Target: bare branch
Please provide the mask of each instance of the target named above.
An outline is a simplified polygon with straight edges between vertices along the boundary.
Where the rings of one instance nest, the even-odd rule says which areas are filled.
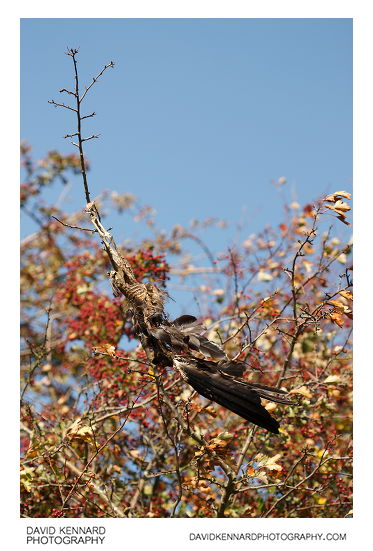
[[[63,107],[70,110],[75,111],[73,112],[77,113],[77,109],[74,108],[63,103],[58,103],[53,100],[48,100],[48,103],[54,105],[56,107]]]
[[[86,138],[82,138],[81,141],[82,143],[89,140],[96,138],[99,138],[100,135],[98,134],[96,135],[92,135]]]
[[[94,112],[88,115],[86,115],[81,117],[81,120],[95,116],[97,114]]]
[[[76,93],[72,91],[67,90],[67,89],[64,88],[58,91],[61,93],[65,92],[72,95],[76,97]]]
[[[77,229],[83,231],[92,232],[90,233],[95,233],[98,231],[95,229],[87,228],[83,228],[65,223],[60,220],[56,217],[52,215],[51,217],[63,225],[63,226],[68,227],[72,229]]]
[[[104,71],[110,67],[112,67],[113,68],[115,64],[112,60],[110,63],[104,66],[104,67],[99,73],[96,77],[93,77],[92,82],[85,90],[80,99],[80,103],[83,101],[86,95],[90,89],[104,72]]]

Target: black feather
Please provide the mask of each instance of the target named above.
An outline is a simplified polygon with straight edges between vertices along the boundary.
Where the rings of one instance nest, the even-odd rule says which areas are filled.
[[[184,326],[192,324],[196,322],[197,320],[198,319],[191,315],[183,315],[173,320],[172,324],[178,326]]]
[[[179,331],[183,334],[187,343],[192,350],[198,351],[206,357],[210,357],[218,361],[228,359],[223,349],[217,344],[211,341],[205,336],[207,332],[206,328],[200,323],[197,320],[194,316],[188,315],[184,315],[175,319],[171,324],[177,327]]]
[[[183,315],[171,322],[164,320],[159,324],[151,325],[148,329],[149,334],[163,344],[170,350],[177,353],[192,351],[196,351],[208,358],[210,357],[217,361],[228,360],[224,350],[217,344],[209,340],[205,335],[207,332],[206,328],[193,316],[189,315]]]
[[[261,397],[273,401],[281,403],[294,403],[284,397],[284,391],[263,385],[257,385],[235,377],[228,370],[242,373],[244,367],[238,363],[232,361],[225,371],[214,362],[195,358],[180,357],[175,358],[175,365],[185,379],[198,393],[237,414],[246,420],[277,434],[279,430],[279,422],[271,416],[261,403]]]

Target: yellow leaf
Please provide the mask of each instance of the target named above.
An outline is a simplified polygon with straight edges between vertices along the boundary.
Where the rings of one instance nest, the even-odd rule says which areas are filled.
[[[270,470],[282,471],[282,466],[278,464],[277,463],[281,456],[281,454],[276,454],[276,455],[268,459],[267,463],[263,466],[266,468]]]
[[[338,383],[342,382],[342,379],[337,375],[330,375],[322,382],[325,384],[334,383]]]
[[[306,386],[303,386],[297,389],[293,389],[288,393],[292,394],[299,394],[307,398],[311,399],[313,395],[312,394]]]
[[[353,300],[353,296],[352,292],[351,292],[347,290],[343,291],[339,291],[341,292],[339,294],[343,297],[349,300]]]
[[[320,497],[317,501],[318,504],[320,505],[324,505],[327,501],[328,500],[324,497]]]
[[[337,258],[338,262],[343,263],[341,264],[345,264],[347,261],[347,257],[345,253],[341,253]]]
[[[32,481],[35,468],[24,465],[24,466],[21,467],[20,478],[21,484],[23,485],[27,492],[31,492]]]
[[[130,455],[136,459],[141,459],[141,455],[139,451],[140,450],[130,450]]]
[[[281,458],[281,454],[276,454],[275,456],[271,457],[265,455],[265,454],[260,453],[255,456],[253,461],[256,465],[256,470],[260,469],[261,468],[266,468],[270,470],[282,471],[282,466],[276,463]],[[259,476],[259,474],[256,476],[262,477],[261,472]]]
[[[310,262],[304,259],[303,260],[303,264],[306,269],[307,273],[310,273],[312,270],[313,264]]]
[[[274,411],[277,407],[276,403],[272,402],[269,402],[265,407],[266,410],[270,413]]]
[[[234,437],[234,435],[228,432],[221,432],[223,433],[219,433],[217,436],[218,439],[225,440],[229,441],[230,440]]]
[[[145,484],[143,488],[143,491],[144,495],[148,496],[152,495],[153,491],[153,488],[151,484]]]
[[[271,281],[273,278],[274,277],[270,274],[261,270],[258,272],[257,279],[259,281]]]
[[[312,254],[314,253],[314,249],[312,245],[310,243],[306,243],[302,249],[305,254]]]
[[[268,484],[268,479],[266,474],[264,473],[259,473],[261,474],[257,477],[263,482],[265,483],[263,484]]]
[[[219,297],[224,296],[225,292],[224,289],[214,289],[216,290],[212,291],[212,294]]]
[[[42,368],[43,373],[44,372],[48,372],[52,369],[52,365],[48,363],[49,364],[45,364]]]

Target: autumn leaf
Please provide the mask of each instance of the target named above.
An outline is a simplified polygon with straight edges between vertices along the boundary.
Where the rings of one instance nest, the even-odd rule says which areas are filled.
[[[268,460],[264,466],[266,468],[270,470],[281,471],[282,471],[282,466],[277,463],[277,461],[281,458],[281,454],[276,454],[275,456],[268,458]]]
[[[116,352],[116,347],[108,343],[106,343],[102,345],[102,349],[108,354],[112,357],[114,357]]]
[[[332,300],[327,301],[338,309],[342,311],[344,311],[344,304],[338,300],[336,299]]]
[[[259,271],[257,275],[257,280],[260,281],[269,281],[273,280],[273,276],[265,271],[259,270]]]
[[[270,403],[266,404],[265,409],[270,413],[274,411],[277,407],[277,406],[278,405],[273,402],[268,402]]]
[[[229,441],[230,440],[227,440],[219,438],[214,438],[206,445],[206,449],[217,451],[218,450],[222,450],[228,445]]]
[[[215,408],[212,406],[207,406],[209,407],[201,408],[202,409],[208,413],[208,414],[214,418],[218,417],[217,416],[217,413]]]
[[[313,395],[306,386],[301,386],[301,387],[297,389],[293,389],[289,391],[289,394],[299,394],[309,399],[311,399]]]
[[[254,457],[253,464],[255,469],[257,470],[261,468],[265,468],[270,470],[281,471],[283,467],[276,462],[281,458],[281,454],[277,454],[271,457],[261,453],[259,453]]]
[[[343,200],[339,200],[333,205],[325,205],[326,207],[327,208],[334,211],[338,214],[342,216],[344,216],[346,212],[347,212],[352,209],[351,208],[347,203],[342,201]]]
[[[34,431],[31,432],[29,446],[27,450],[26,455],[27,458],[31,458],[35,457],[41,453],[43,447],[40,440],[37,436]]]
[[[310,262],[304,259],[303,260],[303,264],[305,268],[307,273],[311,273],[313,267],[313,263]]]
[[[34,467],[30,467],[26,465],[22,465],[24,466],[21,466],[20,479],[22,485],[23,485],[27,492],[31,492],[33,478],[35,469]]]
[[[336,311],[328,314],[329,319],[334,323],[338,325],[339,327],[343,327],[345,321],[342,314],[340,312]]]
[[[308,204],[304,207],[303,212],[304,216],[309,217],[313,217],[315,214],[314,208],[309,204]]]
[[[349,192],[343,191],[337,191],[332,194],[325,197],[324,201],[332,202],[336,202],[340,196],[341,197],[348,199],[351,199],[351,195]]]
[[[351,208],[346,202],[342,201],[341,197],[347,199],[351,199],[351,194],[347,192],[343,191],[339,191],[324,198],[324,202],[328,202],[335,203],[332,205],[325,205],[325,207],[333,211],[338,214],[337,218],[341,221],[347,225],[351,224],[345,220],[346,214]]]
[[[342,381],[341,377],[337,375],[329,375],[323,382],[324,384],[341,383]]]
[[[80,419],[77,419],[73,424],[68,427],[65,433],[65,437],[69,440],[74,440],[72,439],[81,440],[87,442],[92,442],[94,438],[94,434],[92,428],[88,425],[82,423],[84,422]]]
[[[335,323],[341,327],[343,326],[345,321],[343,315],[347,316],[349,319],[353,319],[353,314],[351,308],[339,300],[334,299],[327,302],[331,305],[334,306],[334,310],[328,314],[328,317]]]
[[[343,290],[345,291],[340,291],[339,294],[343,297],[348,300],[353,300],[353,296],[352,292],[351,292],[347,290]]]
[[[246,475],[249,477],[255,477],[257,474],[257,470],[253,468],[253,467],[249,465],[246,470]]]

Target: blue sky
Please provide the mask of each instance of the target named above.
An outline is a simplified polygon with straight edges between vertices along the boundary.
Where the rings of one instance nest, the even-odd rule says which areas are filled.
[[[195,218],[217,217],[227,220],[231,227],[224,237],[220,230],[209,231],[206,238],[212,248],[219,251],[233,238],[235,226],[245,216],[249,234],[258,231],[266,224],[279,224],[282,216],[280,196],[270,181],[286,176],[286,197],[305,203],[321,194],[341,189],[351,190],[352,168],[352,19],[23,19],[21,25],[21,137],[31,143],[36,159],[55,147],[65,153],[76,149],[61,137],[74,129],[73,118],[67,110],[55,109],[46,102],[50,99],[62,100],[58,90],[73,87],[71,59],[63,54],[67,47],[79,47],[81,82],[87,84],[109,60],[117,62],[114,70],[108,70],[87,99],[86,110],[98,114],[86,124],[87,134],[100,133],[101,139],[87,142],[86,153],[92,164],[90,183],[93,197],[105,189],[134,193],[143,202],[156,208],[158,226],[167,229]],[[81,185],[75,182],[66,205],[67,211],[83,208]],[[116,235],[119,240],[142,230],[122,226],[133,223],[127,217]],[[27,220],[22,233],[33,228]]]

